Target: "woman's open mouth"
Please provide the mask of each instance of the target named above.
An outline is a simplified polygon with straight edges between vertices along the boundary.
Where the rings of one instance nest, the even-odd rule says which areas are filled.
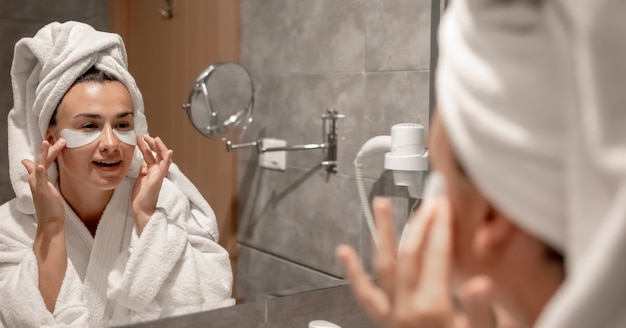
[[[118,161],[120,160],[116,161],[93,161],[94,164],[99,167],[105,169],[116,169],[121,165],[122,161]]]

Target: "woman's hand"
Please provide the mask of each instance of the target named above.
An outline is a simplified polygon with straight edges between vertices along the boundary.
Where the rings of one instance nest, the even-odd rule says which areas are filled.
[[[450,285],[451,277],[451,219],[450,206],[446,197],[428,199],[410,221],[402,244],[398,249],[394,232],[392,212],[390,202],[385,199],[375,199],[373,206],[378,234],[379,245],[375,252],[373,265],[378,278],[378,286],[373,283],[363,268],[354,250],[347,246],[339,246],[337,253],[351,282],[357,300],[377,322],[387,327],[495,327],[494,321],[488,299],[484,296],[487,289],[477,285],[473,288],[463,288],[470,292],[460,296],[465,313],[460,318],[453,301]]]
[[[146,225],[156,209],[157,202],[163,180],[167,174],[173,157],[173,152],[163,143],[159,137],[153,138],[147,135],[142,138],[137,136],[138,146],[144,158],[142,164],[140,172],[132,191],[132,206],[138,235],[140,235]],[[153,154],[152,151],[156,152],[156,158]]]
[[[36,163],[26,159],[22,161],[29,175],[28,179],[35,207],[38,222],[36,235],[33,244],[33,251],[38,261],[39,289],[47,309],[52,313],[55,307],[56,302],[66,270],[67,262],[66,242],[64,233],[65,213],[62,195],[49,180],[47,173],[47,169],[66,145],[66,141],[62,138],[52,145],[47,141],[43,140]]]
[[[57,230],[64,227],[65,212],[63,203],[63,199],[60,193],[49,180],[47,170],[54,161],[61,151],[66,145],[66,141],[61,138],[55,144],[51,145],[48,141],[44,140],[41,145],[39,155],[35,164],[31,160],[25,159],[21,161],[25,167],[29,175],[28,179],[38,220],[38,226],[40,229],[47,228],[53,228]]]

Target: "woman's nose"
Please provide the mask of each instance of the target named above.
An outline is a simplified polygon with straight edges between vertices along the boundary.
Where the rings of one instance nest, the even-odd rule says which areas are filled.
[[[118,148],[119,144],[119,140],[113,131],[113,129],[109,126],[107,126],[103,128],[100,138],[100,151],[114,150]]]

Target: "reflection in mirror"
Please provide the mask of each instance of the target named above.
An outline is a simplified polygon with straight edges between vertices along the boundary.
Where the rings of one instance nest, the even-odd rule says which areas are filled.
[[[252,79],[248,71],[242,66],[235,63],[227,62],[209,66],[197,78],[190,92],[188,102],[182,106],[187,112],[188,118],[200,133],[208,137],[218,136],[238,126],[244,130],[252,120],[252,116],[254,97],[254,88]]]
[[[224,134],[235,127],[240,126],[242,132],[252,120],[254,93],[253,82],[249,73],[244,67],[238,64],[228,62],[209,66],[198,77],[189,95],[188,102],[183,105],[192,124],[200,133],[207,137],[212,137]],[[231,140],[225,138],[227,152],[241,148],[256,148],[258,153],[296,151],[322,149],[327,156],[321,163],[329,173],[337,173],[337,139],[336,124],[337,120],[346,116],[333,109],[329,109],[322,116],[322,135],[326,138],[326,142],[312,144],[271,147],[266,147],[262,139],[242,144],[233,144]]]
[[[343,168],[357,151],[356,146],[361,144],[355,137],[380,134],[379,127],[407,116],[428,119],[428,115],[424,114],[429,88],[427,72],[395,71],[384,67],[428,67],[427,56],[435,38],[424,38],[433,31],[427,24],[439,22],[424,11],[418,23],[406,25],[411,42],[389,52],[417,51],[406,63],[389,63],[382,57],[369,59],[386,74],[353,74],[354,64],[345,60],[339,61],[344,51],[354,51],[361,56],[365,49],[342,48],[341,44],[329,50],[315,40],[296,44],[284,43],[293,26],[281,26],[270,11],[248,0],[248,10],[242,11],[242,50],[241,59],[246,68],[233,63],[230,67],[241,73],[242,81],[249,77],[246,67],[254,74],[254,81],[237,84],[231,76],[234,87],[220,81],[223,64],[218,64],[201,73],[194,84],[184,109],[195,129],[204,136],[219,139],[235,127],[244,127],[251,123],[253,110],[259,128],[251,126],[246,130],[249,138],[236,140],[251,145],[251,149],[238,158],[237,178],[236,289],[238,303],[288,295],[345,283],[343,273],[332,256],[337,243],[349,242],[360,247],[365,259],[370,253],[369,236],[365,230],[351,224],[360,209],[353,193],[330,196],[327,187],[344,186],[344,179],[353,179],[351,167]],[[318,122],[313,112],[335,107],[350,116],[336,133],[342,147],[338,157],[339,174],[334,176],[318,171],[319,167],[308,161],[315,156],[294,153],[293,157],[305,157],[287,161],[287,173],[259,168],[263,146],[257,141],[279,136],[290,147],[289,141],[327,143],[326,138],[317,139]],[[389,187],[390,175],[372,176],[377,179],[371,189],[374,195],[395,193],[397,189]],[[404,207],[408,195],[397,192],[399,215],[404,217],[412,203]],[[328,24],[354,32],[348,22],[319,20],[324,32]],[[331,38],[339,43],[354,44],[349,36],[341,34],[323,35],[320,40]],[[288,16],[304,10],[309,2],[295,1]],[[390,8],[396,8],[393,18],[401,19],[405,11],[400,4],[385,4]],[[434,1],[419,10],[436,12],[442,1]],[[388,34],[392,46],[407,35]],[[342,207],[320,206],[320,200],[336,202]],[[276,28],[276,35],[257,28],[264,25]],[[301,58],[294,59],[294,47],[302,51]],[[386,37],[377,31],[380,43]],[[266,142],[267,147],[278,146]],[[323,10],[339,9],[332,6]]]

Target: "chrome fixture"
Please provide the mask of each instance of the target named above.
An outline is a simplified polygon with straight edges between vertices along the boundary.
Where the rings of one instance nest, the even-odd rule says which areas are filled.
[[[173,16],[172,4],[172,0],[165,0],[166,8],[164,9],[160,9],[160,13],[163,18],[166,19],[171,19]]]
[[[328,109],[325,114],[321,115],[322,121],[322,134],[325,139],[325,143],[315,144],[293,145],[281,147],[275,147],[265,148],[261,139],[252,142],[237,144],[233,144],[230,139],[226,139],[226,148],[228,152],[238,149],[255,147],[258,153],[278,151],[295,151],[321,149],[325,152],[325,159],[320,164],[325,167],[327,172],[332,173],[337,173],[337,149],[338,145],[337,140],[337,120],[345,117],[345,115],[339,113],[334,109]]]

